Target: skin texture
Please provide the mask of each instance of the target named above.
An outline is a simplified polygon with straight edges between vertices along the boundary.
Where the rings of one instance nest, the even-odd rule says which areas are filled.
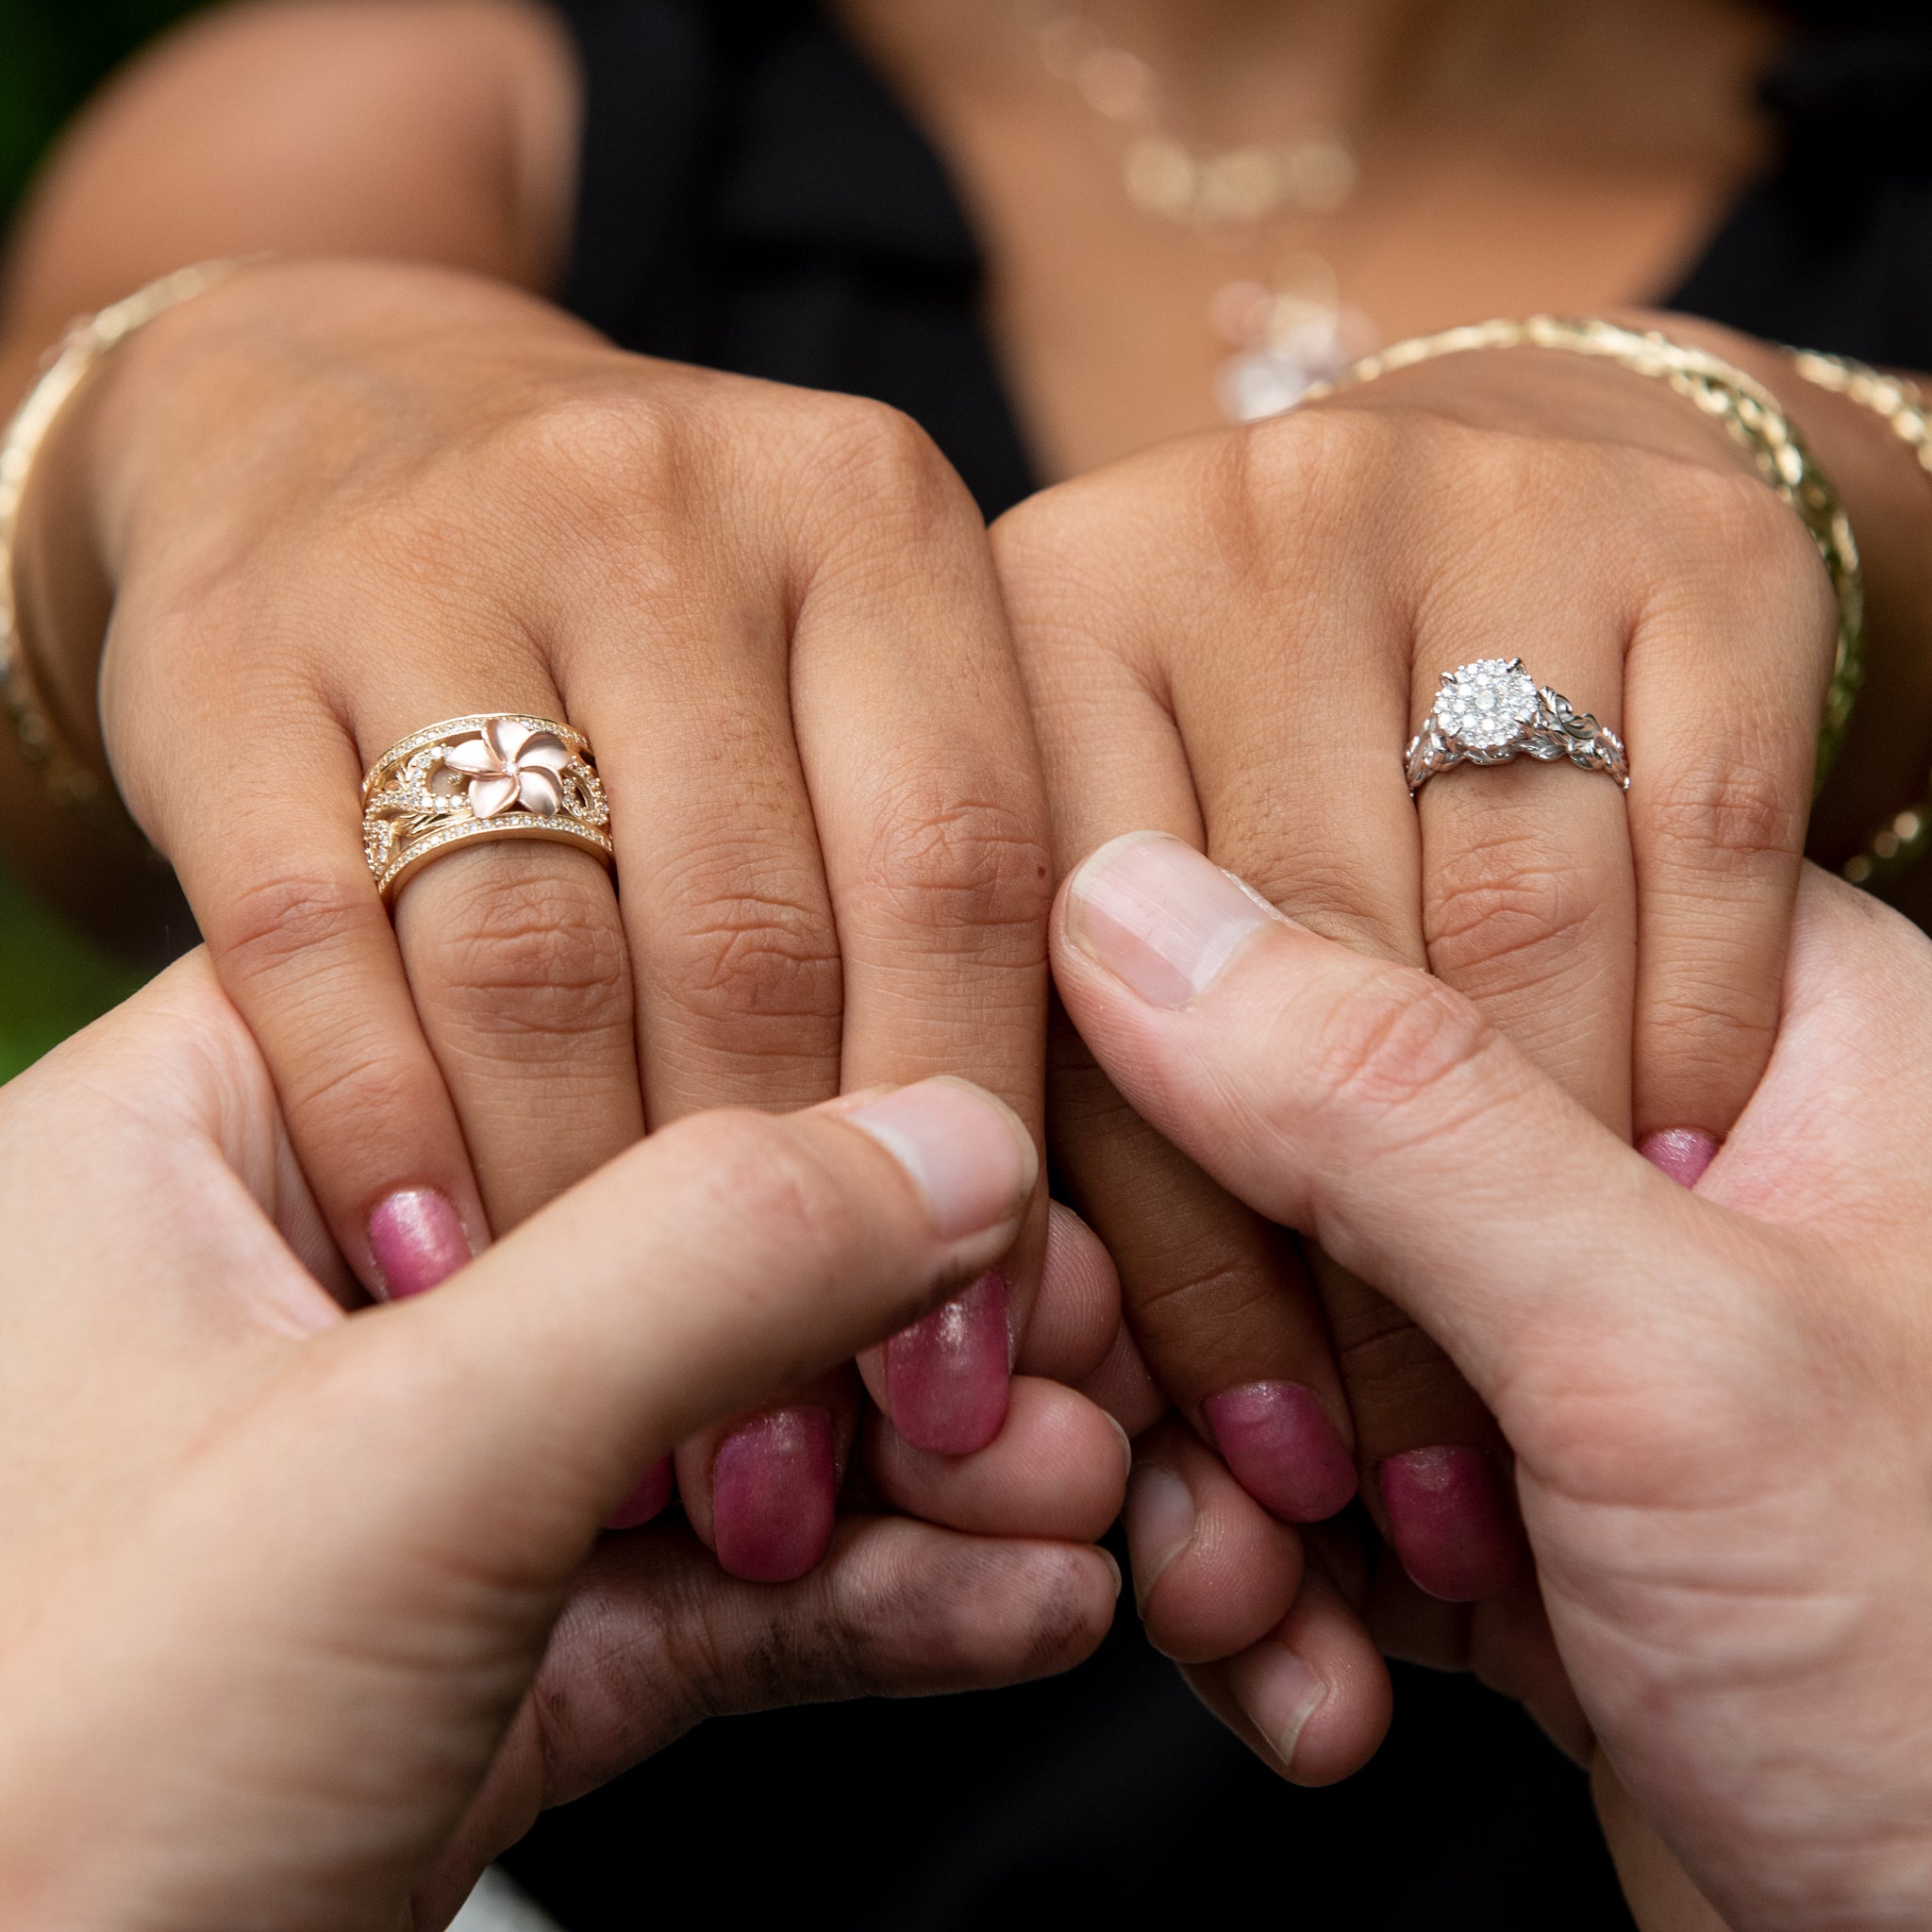
[[[1240,1199],[1314,1240],[1419,1321],[1492,1409],[1507,1442],[1549,1623],[1510,1630],[1493,1614],[1484,1641],[1545,1719],[1599,1754],[1599,1788],[1638,1906],[1651,1926],[1727,1924],[1741,1932],[1838,1932],[1922,1923],[1932,1884],[1924,1728],[1932,1701],[1924,1589],[1926,1335],[1922,1288],[1932,1201],[1921,1157],[1932,1088],[1932,946],[1891,913],[1815,872],[1806,876],[1778,1042],[1765,1077],[1695,1194],[1643,1161],[1511,1045],[1469,999],[1415,970],[1367,958],[1247,901],[1247,927],[1174,998],[1123,937],[1121,880],[1150,841],[1121,841],[1069,881],[1056,933],[1060,994],[1112,1080]],[[1330,1690],[1300,1735],[1321,1740],[1364,1699],[1359,1686],[1322,1666],[1348,1644],[1339,1599],[1304,1592],[1291,1662],[1251,1653],[1209,1684],[1242,1718],[1288,1708],[1312,1663]],[[1202,858],[1179,854],[1159,874],[1166,904],[1224,900],[1235,889]],[[1166,957],[1181,954],[1186,914],[1167,921]],[[1590,1256],[1588,1268],[1551,1267],[1552,1254]]]
[[[338,1264],[252,1040],[198,954],[0,1094],[0,1206],[13,1233],[1,1301],[6,1453],[0,1457],[0,1675],[9,1717],[0,1747],[0,1889],[19,1922],[54,1928],[430,1928],[446,1923],[483,1864],[547,1806],[585,1791],[709,1715],[823,1697],[930,1692],[1026,1677],[1077,1661],[1106,1630],[1117,1579],[1106,1556],[1082,1546],[1119,1508],[1124,1445],[1100,1412],[1059,1386],[1022,1384],[1004,1465],[880,1469],[880,1513],[847,1518],[811,1579],[773,1588],[726,1578],[688,1529],[658,1526],[599,1541],[596,1526],[674,1441],[915,1317],[1004,1250],[1029,1204],[1035,1161],[1025,1130],[984,1097],[955,1084],[941,1097],[958,1131],[916,1178],[865,1130],[858,1104],[782,1120],[745,1111],[694,1118],[631,1150],[431,1295],[347,1315],[315,1273]],[[941,1524],[977,1511],[1024,1533],[991,1539]],[[884,1514],[904,1494],[932,1521]]]
[[[16,388],[62,321],[182,260],[267,247],[284,256],[159,322],[91,382],[42,457],[19,558],[22,606],[58,690],[170,861],[264,1053],[328,1224],[365,1290],[379,1285],[370,1222],[396,1195],[447,1204],[408,1281],[423,1287],[650,1126],[717,1103],[791,1107],[869,1082],[962,1068],[1041,1124],[1044,906],[1054,868],[1125,824],[1158,823],[1206,842],[1303,916],[1384,957],[1436,966],[1620,1130],[1727,1126],[1766,1054],[1808,789],[1802,754],[1822,671],[1821,579],[1791,523],[1679,402],[1624,376],[1474,358],[1268,431],[1158,450],[1050,492],[1001,531],[1002,587],[965,494],[923,436],[888,411],[621,357],[539,299],[567,250],[577,86],[561,35],[539,8],[465,0],[313,1],[222,14],[160,47],[86,116],[47,174],[8,263],[0,363]],[[1121,1255],[1142,1343],[1203,1441],[1228,1391],[1285,1386],[1295,1420],[1222,1445],[1286,1517],[1332,1510],[1353,1457],[1397,1550],[1437,1599],[1503,1591],[1519,1559],[1493,1423],[1413,1324],[1324,1263],[1311,1283],[1280,1240],[1137,1123],[1066,1041],[1056,1101],[1067,1167]],[[1757,153],[1748,125],[1673,144],[1767,49],[1716,7],[1693,37],[1624,36],[1611,64],[1564,27],[1523,71],[1475,64],[1490,88],[1538,103],[1531,128],[1474,114],[1476,158],[1435,228],[1571,236],[1563,278],[1535,278],[1551,251],[1449,248],[1480,271],[1450,285],[1394,251],[1452,312],[1578,303],[1577,208],[1615,220],[1617,273],[1673,260]],[[405,891],[393,935],[368,892],[352,818],[355,778],[394,737],[433,718],[509,704],[566,713],[598,742],[616,811],[624,897],[580,855],[496,850],[453,855]],[[1868,790],[1840,810],[1851,833],[1910,791],[1924,733],[1923,477],[1869,417],[1809,395],[1800,412],[1870,537],[1877,671],[1846,766]],[[1602,780],[1528,768],[1438,781],[1416,819],[1389,774],[1439,668],[1506,638],[1554,683],[1644,741],[1629,828]],[[710,1473],[738,1427],[725,1514],[824,1524],[863,1435],[858,1375],[838,1371],[679,1445],[675,1482],[694,1525],[758,1575],[808,1563],[818,1537],[778,1553],[717,1529]],[[1085,1381],[1107,1351],[1056,1355],[1034,1338],[1049,1218],[1041,1201],[1006,1261],[1007,1334],[983,1289],[864,1380],[921,1455],[972,1449],[1007,1413],[998,1363]],[[1074,340],[1066,291],[1024,283],[1086,220],[1078,196],[1036,196],[1035,229],[969,178],[999,273],[994,319],[1038,425]],[[1394,125],[1429,102],[1377,60],[1425,13],[1446,39],[1516,15],[1404,8],[1323,8],[1325,81]],[[1300,58],[1250,5],[1202,9],[1185,83],[1207,125]],[[6,750],[0,824],[72,904],[135,908],[137,890],[55,824]],[[1491,191],[1567,128],[1587,165],[1536,224],[1497,223]],[[1470,1620],[1390,1581],[1385,1624],[1413,1655],[1468,1656]],[[1187,425],[1171,414],[1061,425],[1068,468]],[[1048,800],[1002,594],[1026,631],[1024,674],[1048,739]],[[1174,399],[1109,345],[1109,389]],[[1145,1406],[1131,1343],[1118,1346],[1107,1387]],[[799,1474],[795,1513],[764,1507],[776,1458]],[[1423,118],[1427,140],[1471,142],[1471,125]],[[1375,299],[1390,325],[1445,319]]]
[[[1427,969],[1457,990],[1619,1136],[1686,1124],[1725,1134],[1769,1057],[1804,833],[1815,713],[1834,646],[1835,607],[1809,540],[1728,442],[1659,385],[1561,356],[1524,353],[1433,364],[1275,423],[1172,444],[1039,496],[1001,521],[995,545],[1048,760],[1061,864],[1132,825],[1157,824],[1206,849],[1291,916],[1367,955]],[[1517,1558],[1485,1456],[1498,1447],[1484,1410],[1424,1338],[1364,1286],[1317,1257],[1310,1274],[1266,1224],[1210,1188],[1069,1047],[1057,1067],[1056,1147],[1077,1201],[1115,1255],[1148,1362],[1207,1441],[1216,1441],[1209,1404],[1259,1374],[1309,1391],[1353,1443],[1370,1507],[1425,1591],[1463,1601],[1507,1587]],[[1410,804],[1396,753],[1445,667],[1485,655],[1520,656],[1546,681],[1645,747],[1627,799],[1601,776],[1530,763],[1440,775]],[[1157,551],[1135,533],[1170,531]]]

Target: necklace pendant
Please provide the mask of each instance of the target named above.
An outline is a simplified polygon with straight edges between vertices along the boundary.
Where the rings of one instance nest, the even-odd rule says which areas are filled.
[[[1237,425],[1260,421],[1293,408],[1312,385],[1330,380],[1373,348],[1376,334],[1365,316],[1348,306],[1314,302],[1290,295],[1277,295],[1266,308],[1247,343],[1222,363],[1216,378],[1216,400],[1224,417]]]

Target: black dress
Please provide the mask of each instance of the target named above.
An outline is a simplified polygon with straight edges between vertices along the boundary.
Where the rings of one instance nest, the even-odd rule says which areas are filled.
[[[1367,1772],[1327,1792],[1287,1790],[1207,1716],[1141,1636],[1129,1604],[1097,1659],[1058,1682],[971,1697],[820,1707],[713,1723],[593,1797],[547,1816],[507,1863],[571,1932],[764,1926],[808,1919],[862,1932],[1034,1925],[1151,1927],[1249,1919],[1378,1932],[1584,1932],[1628,1925],[1580,1777],[1517,1711],[1466,1680],[1400,1670],[1391,1739]],[[808,0],[560,0],[580,49],[587,96],[579,210],[565,302],[623,345],[667,358],[890,401],[925,425],[991,517],[1036,487],[978,313],[979,252],[941,163],[892,98]],[[1932,28],[1921,4],[1810,7],[1807,37],[1765,90],[1787,132],[1781,165],[1739,203],[1682,286],[1661,301],[1758,335],[1921,369],[1932,362]]]

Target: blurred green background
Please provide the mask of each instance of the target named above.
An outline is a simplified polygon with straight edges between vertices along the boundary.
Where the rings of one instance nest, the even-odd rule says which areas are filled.
[[[191,9],[192,0],[0,0],[0,216],[9,213],[36,163],[65,120],[97,82],[148,38]],[[40,908],[0,871],[0,1080],[4,1080],[134,989],[139,975],[89,945]]]

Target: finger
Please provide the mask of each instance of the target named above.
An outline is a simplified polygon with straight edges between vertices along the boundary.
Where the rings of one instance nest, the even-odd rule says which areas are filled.
[[[746,1581],[787,1583],[808,1573],[823,1558],[832,1540],[839,1496],[851,1460],[863,1394],[855,1373],[843,1367],[801,1385],[774,1392],[759,1409],[698,1431],[679,1444],[675,1460],[687,1515],[698,1536],[712,1547],[724,1573]]]
[[[1317,1567],[1309,1566],[1292,1609],[1271,1633],[1238,1656],[1222,1662],[1190,1667],[1183,1673],[1198,1695],[1270,1768],[1297,1785],[1321,1786],[1347,1777],[1369,1760],[1386,1734],[1392,1709],[1392,1693],[1386,1666],[1338,1591]]]
[[[1151,1644],[1180,1662],[1199,1662],[1230,1657],[1261,1639],[1292,1607],[1303,1573],[1303,1539],[1258,1506],[1186,1427],[1172,1420],[1157,1426],[1139,1443],[1124,1514],[1135,1598]]]
[[[492,1536],[489,1564],[526,1575],[555,1563],[560,1575],[649,1464],[693,1429],[843,1357],[1009,1242],[1038,1172],[1030,1140],[1008,1111],[965,1084],[941,1080],[876,1099],[842,1119],[715,1113],[675,1125],[626,1154],[489,1253],[447,1289],[351,1327],[355,1345],[382,1360],[356,1427],[359,1456],[409,1463],[407,1477],[389,1477],[383,1516],[404,1515],[418,1535],[426,1522],[457,1551]]]
[[[1091,1656],[1110,1624],[1118,1581],[1106,1553],[1051,1542],[981,1539],[900,1519],[850,1519],[842,1523],[831,1557],[809,1579],[776,1590],[724,1578],[695,1539],[670,1525],[605,1545],[585,1571],[552,1637],[541,1670],[478,1798],[423,1896],[459,1899],[487,1860],[522,1836],[541,1807],[574,1801],[708,1718],[791,1705],[859,1698],[926,1696],[1003,1686],[1060,1673]]]
[[[1441,1341],[1493,1409],[1513,1362],[1534,1354],[1553,1359],[1608,1319],[1631,1320],[1656,1279],[1676,1279],[1703,1244],[1691,1201],[1532,1069],[1464,1000],[1427,976],[1363,958],[1301,930],[1179,842],[1146,837],[1119,840],[1086,862],[1062,890],[1056,937],[1056,974],[1070,1013],[1134,1105],[1241,1197],[1283,1224],[1313,1231],[1342,1265],[1386,1289]],[[1601,1257],[1586,1272],[1551,1267],[1550,1256],[1582,1251]]]
[[[1355,1487],[1347,1413],[1313,1292],[1298,1257],[1258,1220],[1224,1195],[1135,1115],[1074,1041],[1056,1029],[1050,1060],[1056,1163],[1119,1265],[1130,1324],[1149,1369],[1205,1440],[1218,1442],[1242,1483],[1288,1520],[1316,1520],[1341,1507]],[[1057,855],[1061,871],[1108,838],[1136,825],[1159,825],[1198,845],[1208,835],[1177,716],[1181,702],[1170,666],[1175,639],[1192,640],[1194,658],[1208,666],[1226,652],[1226,637],[1197,635],[1213,618],[1191,606],[1120,613],[1113,575],[1132,568],[1118,553],[1124,524],[1104,490],[1056,491],[1051,516],[1037,505],[1004,519],[993,533],[1039,725],[1056,815]],[[1171,510],[1183,521],[1194,511],[1192,494]]]
[[[501,1235],[641,1135],[643,1124],[634,1037],[630,962],[612,880],[595,857],[556,843],[473,841],[435,856],[403,884],[393,908],[395,931],[422,1024],[457,1110],[493,1231]],[[372,764],[403,737],[443,720],[499,710],[563,722],[564,701],[525,652],[484,658],[462,684],[442,684],[403,670],[385,690],[361,694],[357,718],[365,761]]]
[[[1008,1414],[998,1438],[977,1453],[964,1457],[941,1456],[908,1445],[890,1420],[874,1411],[866,1418],[867,1468],[881,1497],[910,1515],[969,1533],[1095,1542],[1119,1514],[1132,1452],[1124,1433],[1106,1412],[1070,1389],[1037,1377],[1015,1376]]]
[[[406,1294],[441,1279],[488,1241],[488,1224],[460,1125],[441,1072],[425,1038],[402,960],[362,853],[359,815],[360,758],[356,744],[316,702],[304,697],[290,730],[275,736],[272,759],[263,739],[214,729],[183,734],[184,758],[202,743],[222,745],[224,793],[233,800],[219,821],[175,814],[154,800],[136,803],[179,875],[225,991],[246,1022],[272,1074],[289,1134],[337,1244],[368,1289]],[[258,716],[288,712],[290,703],[260,692]],[[185,795],[208,796],[209,787],[185,787]]]
[[[870,476],[858,502],[812,511],[792,549],[800,594],[793,643],[791,709],[837,925],[843,970],[842,1083],[847,1089],[956,1070],[1000,1094],[1040,1132],[1046,996],[1045,917],[1051,895],[1048,817],[1031,727],[977,510],[958,478],[921,431],[884,412],[865,418]],[[1043,1199],[1010,1261],[867,1367],[874,1394],[908,1441],[937,1453],[966,1454],[994,1439],[1005,1412],[1015,1339],[1025,1331],[1039,1277],[1045,1226]]]
[[[1764,511],[1738,520],[1729,543],[1700,540],[1643,611],[1633,634],[1625,675],[1629,730],[1643,751],[1631,766],[1630,825],[1640,911],[1633,1055],[1634,1124],[1640,1141],[1677,1177],[1692,1183],[1752,1094],[1773,1049],[1807,821],[1821,695],[1836,640],[1836,608],[1814,553],[1782,503],[1757,490],[1739,508]]]
[[[1065,1028],[1055,1028],[1051,1045],[1052,1130],[1056,1167],[1119,1266],[1128,1320],[1148,1369],[1205,1440],[1217,1442],[1249,1490],[1288,1521],[1317,1521],[1341,1507],[1356,1488],[1347,1411],[1318,1306],[1299,1257],[1258,1219],[1214,1186],[1132,1111]],[[1186,754],[1151,650],[1124,662],[1113,640],[1091,637],[1079,597],[1048,599],[1033,586],[1058,581],[1056,570],[1024,566],[1032,538],[1024,520],[1001,528],[1056,809],[1057,854],[1062,869],[1106,838],[1136,824],[1159,824],[1196,843],[1204,835]]]
[[[1932,1094],[1910,1056],[1898,1050],[1932,1001],[1932,953],[1919,928],[1869,894],[1808,864],[1803,871],[1778,1038],[1770,1067],[1704,1186],[1710,1198],[1761,1222],[1868,1234],[1874,1227],[1895,1224],[1905,1178],[1932,1132]],[[1828,1111],[1818,1105],[1824,1093],[1835,1097]]]
[[[750,1105],[783,1109],[816,1104],[839,1091],[842,992],[840,941],[819,856],[819,835],[794,744],[788,677],[791,641],[780,595],[784,561],[765,544],[652,529],[653,542],[591,558],[553,617],[564,634],[560,675],[576,720],[599,747],[622,887],[622,909],[636,976],[638,1053],[651,1127],[714,1107]]]
[[[1635,893],[1623,802],[1616,788],[1570,765],[1520,758],[1505,767],[1460,766],[1425,782],[1415,802],[1423,837],[1423,922],[1430,970],[1463,993],[1509,1039],[1614,1127],[1628,1128],[1631,1007],[1635,955]],[[1501,1591],[1518,1570],[1521,1549],[1505,1462],[1491,1420],[1434,1343],[1385,1298],[1339,1269],[1317,1267],[1350,1394],[1372,1510],[1411,1576],[1429,1593],[1450,1601],[1474,1601]],[[1520,694],[1525,717],[1536,705],[1534,681],[1510,647],[1516,638],[1548,683],[1613,725],[1624,655],[1613,605],[1557,594],[1547,575],[1523,572],[1507,554],[1482,559],[1480,596],[1469,593],[1470,569],[1453,571],[1417,614],[1413,716],[1426,721],[1441,691],[1470,695],[1481,719],[1487,703],[1500,741]]]
[[[1112,1260],[1101,1241],[1072,1210],[1057,1201],[1049,1204],[1041,1287],[1032,1320],[1017,1352],[1017,1370],[1074,1386],[1098,1371],[1110,1354],[1121,1329],[1120,1281]]]

